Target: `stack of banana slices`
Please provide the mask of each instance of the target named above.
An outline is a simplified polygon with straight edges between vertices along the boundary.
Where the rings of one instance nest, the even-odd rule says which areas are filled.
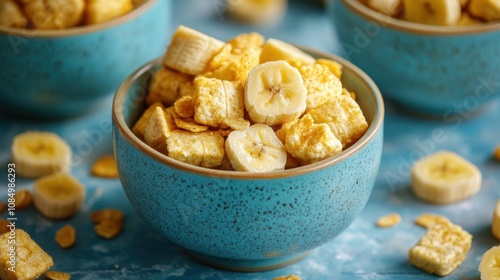
[[[71,149],[64,139],[51,132],[31,131],[19,134],[14,138],[12,146],[12,155],[15,166],[16,173],[21,176],[27,178],[39,178],[34,182],[33,193],[33,201],[37,210],[45,216],[49,218],[58,219],[70,217],[80,209],[85,197],[85,188],[77,179],[68,174],[71,164]]]

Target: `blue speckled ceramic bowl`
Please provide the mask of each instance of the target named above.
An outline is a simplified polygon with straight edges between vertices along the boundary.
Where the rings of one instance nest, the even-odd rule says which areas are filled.
[[[170,0],[148,0],[129,14],[105,23],[62,30],[43,31],[0,27],[0,110],[4,113],[40,118],[66,117],[76,115],[90,109],[105,97],[113,94],[124,79],[135,69],[164,53],[169,36],[167,30],[170,17]]]
[[[388,17],[369,9],[357,0],[329,0],[328,8],[340,44],[343,49],[345,57],[365,71],[377,84],[385,98],[393,100],[414,111],[440,117],[446,121],[453,121],[458,117],[466,118],[493,97],[498,96],[500,91],[500,23],[491,23],[472,26],[454,27],[443,27],[418,24]]]
[[[137,71],[125,81],[116,93],[113,105],[113,129],[114,149],[118,164],[119,176],[126,194],[132,205],[142,218],[165,237],[185,249],[188,254],[203,262],[220,268],[245,271],[267,270],[286,265],[303,257],[315,248],[333,239],[348,227],[364,207],[371,193],[377,175],[382,152],[384,107],[381,94],[370,78],[349,62],[329,54],[309,52],[318,57],[327,57],[338,61],[344,65],[342,80],[347,88],[356,92],[358,101],[370,125],[365,135],[355,144],[340,154],[317,163],[289,170],[267,173],[255,173],[215,170],[188,165],[165,156],[146,145],[131,132],[131,127],[145,109],[144,99],[148,82],[152,74],[159,69],[162,60],[156,60]]]

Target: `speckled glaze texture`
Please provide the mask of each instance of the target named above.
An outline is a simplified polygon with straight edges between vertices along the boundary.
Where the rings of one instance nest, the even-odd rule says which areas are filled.
[[[145,93],[144,86],[159,64],[158,59],[152,69],[146,68],[124,84],[115,97],[113,112],[114,146],[121,183],[131,204],[144,220],[168,239],[185,249],[198,260],[221,268],[250,271],[270,269],[285,265],[303,257],[311,250],[331,240],[347,228],[364,207],[371,193],[380,163],[383,138],[383,103],[381,97],[371,93],[370,88],[350,69],[344,69],[344,85],[357,92],[360,104],[372,125],[364,138],[370,138],[362,145],[349,147],[349,157],[340,158],[336,163],[321,165],[304,171],[300,168],[276,174],[269,173],[247,178],[242,171],[236,177],[232,171],[220,171],[210,172],[202,168],[195,168],[176,162],[172,164],[172,160],[143,145],[128,129],[143,109],[142,101]]]
[[[418,31],[394,27],[395,22],[403,22],[381,15],[375,19],[369,19],[345,3],[357,1],[358,0],[330,0],[328,7],[338,39],[344,51],[343,55],[367,73],[376,83],[384,96],[420,113],[441,116],[445,118],[454,115],[474,112],[491,98],[499,95],[500,87],[500,27],[486,31],[473,32],[464,27],[454,33]],[[358,7],[361,3],[354,3]]]
[[[155,3],[146,10],[121,24],[108,26],[94,32],[85,32],[85,27],[81,28],[82,32],[64,36],[55,35],[41,36],[36,34],[37,31],[27,31],[21,35],[4,30],[0,32],[0,107],[4,112],[33,117],[65,117],[75,115],[91,109],[94,104],[113,93],[120,84],[133,70],[163,53],[168,39],[167,29],[170,16],[170,0],[149,0]]]

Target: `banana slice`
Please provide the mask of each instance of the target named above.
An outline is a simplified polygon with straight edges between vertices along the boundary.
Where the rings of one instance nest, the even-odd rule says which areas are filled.
[[[57,173],[40,178],[35,182],[33,192],[33,199],[36,209],[47,218],[58,219],[66,218],[72,216],[80,209],[85,197],[85,188],[77,179],[66,173]]]
[[[237,0],[232,0],[226,1],[226,8],[232,17],[238,20],[249,24],[261,26],[276,24],[282,20],[287,8],[287,0],[247,0],[243,1]]]
[[[224,46],[224,42],[187,27],[180,25],[173,35],[170,45],[169,45],[163,61],[164,65],[171,68],[187,74],[196,75],[204,71],[210,59]]]
[[[480,277],[481,280],[496,280],[500,279],[500,246],[494,246],[483,254],[479,265]]]
[[[402,12],[402,0],[367,0],[366,5],[374,10],[386,15],[391,16],[396,16],[400,13]]]
[[[404,18],[409,21],[425,24],[446,26],[455,25],[461,17],[461,3],[457,0],[404,0]]]
[[[425,157],[414,164],[412,170],[412,189],[416,196],[426,201],[441,204],[449,203],[464,199],[477,193],[480,189],[482,177],[480,171],[477,167],[456,154],[448,151],[441,151],[432,155]]]
[[[315,63],[315,59],[294,46],[290,44],[277,39],[269,38],[262,47],[262,51],[260,55],[260,63],[271,61],[284,60],[297,60],[307,65]]]
[[[276,170],[283,170],[287,160],[287,153],[282,143],[277,137],[273,130],[270,126],[262,124],[255,124],[244,130],[236,130],[230,133],[225,142],[226,154],[233,168],[238,171],[261,172],[268,172]]]
[[[48,132],[30,131],[18,135],[14,137],[12,148],[12,155],[16,168],[17,174],[23,177],[30,178],[34,178],[57,172],[63,172],[69,169],[71,162],[71,150],[68,144],[56,134]]]
[[[492,233],[494,237],[500,240],[500,199],[497,203],[493,213],[492,222]]]
[[[284,61],[271,61],[256,66],[250,71],[245,88],[245,107],[252,121],[256,123],[261,123],[269,125],[281,124],[288,121],[298,118],[306,109],[306,104],[307,92],[300,72]]]

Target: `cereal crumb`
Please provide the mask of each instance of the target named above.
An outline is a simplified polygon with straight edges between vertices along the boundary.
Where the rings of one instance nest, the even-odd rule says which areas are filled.
[[[124,215],[122,211],[117,209],[113,209],[107,208],[109,209],[104,209],[96,211],[91,214],[91,218],[92,222],[96,223],[94,230],[97,235],[106,239],[112,239],[116,237],[122,231],[123,227],[123,223]]]
[[[94,162],[94,163],[91,170],[91,174],[94,176],[105,178],[117,178],[118,176],[117,166],[116,165],[116,161],[113,155],[105,155],[100,157]]]
[[[0,213],[3,213],[5,211],[6,207],[5,203],[1,202],[0,203]]]
[[[425,228],[430,228],[433,224],[438,223],[450,223],[450,220],[446,217],[441,215],[430,213],[424,213],[417,217],[415,221],[415,224]]]
[[[385,216],[381,217],[377,220],[376,225],[379,227],[384,227],[384,228],[388,227],[392,227],[400,223],[401,219],[401,217],[399,214],[395,213],[392,213]]]
[[[62,272],[56,271],[49,271],[44,274],[44,276],[47,278],[53,280],[68,280],[71,278],[70,274]]]
[[[425,234],[414,247],[409,250],[409,259],[411,264],[431,274],[435,274],[441,276],[445,276],[449,274],[459,266],[465,259],[472,243],[472,235],[465,231],[460,226],[449,223],[436,223],[429,228]]]
[[[10,228],[7,226],[11,224],[12,223],[8,221],[3,219],[0,219],[0,235],[2,234],[10,231]]]
[[[72,226],[68,224],[59,229],[56,233],[55,240],[59,245],[62,248],[68,248],[72,246],[75,242],[76,236],[75,230]]]
[[[286,276],[281,276],[273,278],[273,280],[300,280],[302,279],[298,276],[294,275],[290,275]]]

